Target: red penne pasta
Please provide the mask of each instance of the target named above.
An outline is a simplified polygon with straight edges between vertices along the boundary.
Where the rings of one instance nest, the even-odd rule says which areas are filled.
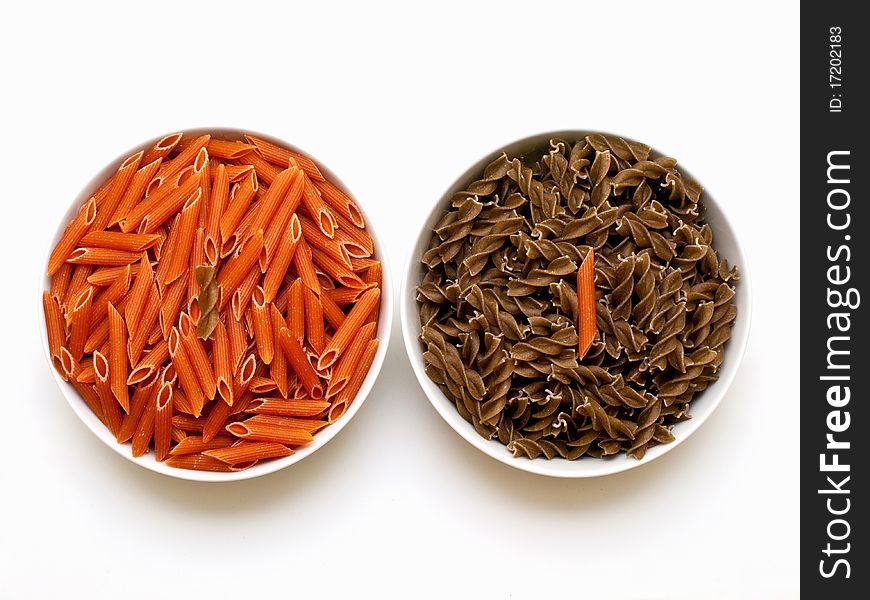
[[[340,214],[351,222],[357,227],[361,229],[365,228],[365,221],[359,209],[351,198],[339,188],[328,181],[317,181],[315,185],[324,201],[332,207],[334,212]]]
[[[187,278],[188,283],[187,296],[187,308],[195,323],[199,323],[199,304],[197,302],[201,287],[195,276],[197,267],[206,264],[204,241],[205,233],[204,228],[200,227],[195,231],[193,244],[188,259],[188,265],[189,273],[194,275]],[[193,311],[197,311],[195,315]]]
[[[357,228],[354,224],[339,212],[333,214],[338,226],[335,237],[339,241],[346,245],[352,242],[358,246],[363,256],[370,256],[374,253],[373,240],[366,230]],[[362,257],[356,252],[350,252],[352,256]]]
[[[154,178],[162,162],[162,158],[156,158],[152,161],[148,162],[143,158],[140,164],[146,165],[138,169],[134,175],[116,208],[114,213],[109,220],[109,226],[116,225],[125,219],[131,210],[137,203],[141,201],[145,194],[149,184]]]
[[[56,298],[46,290],[43,294],[43,308],[46,326],[48,344],[50,355],[54,358],[59,356],[60,348],[67,342],[66,329],[61,308],[58,304]]]
[[[128,370],[128,334],[124,320],[113,305],[109,302],[108,307],[109,339],[110,357],[111,391],[125,412],[129,412],[129,390],[127,386]]]
[[[154,443],[155,459],[162,462],[169,454],[170,446],[172,439],[173,388],[169,384],[164,384],[159,391],[156,402],[154,424]]]
[[[50,289],[50,293],[60,305],[66,296],[71,280],[74,266],[68,263],[63,263],[62,267],[59,269],[51,279]]]
[[[149,335],[153,326],[157,324],[161,308],[160,299],[158,289],[155,283],[152,280],[149,285],[150,289],[148,295],[145,305],[141,312],[141,317],[137,319],[135,329],[129,341],[128,353],[131,364],[137,364],[148,340]]]
[[[189,144],[186,144],[176,157],[170,160],[164,160],[163,164],[156,176],[164,181],[170,180],[175,175],[188,166],[193,165],[203,160],[202,153],[205,153],[204,160],[208,161],[208,155],[205,149],[210,139],[210,135],[206,134],[191,140]]]
[[[309,432],[302,429],[297,429],[265,423],[236,422],[226,426],[225,430],[238,438],[251,441],[270,442],[292,446],[301,446],[313,441],[313,437]]]
[[[164,338],[168,339],[169,334],[172,324],[176,322],[179,316],[187,294],[187,278],[191,274],[185,273],[181,277],[165,288],[162,297],[162,304],[159,306],[160,310],[160,322]]]
[[[300,278],[306,287],[310,288],[315,294],[320,295],[320,287],[312,259],[312,254],[310,248],[303,238],[298,242],[298,246],[293,256],[293,263]]]
[[[120,409],[112,390],[110,380],[111,368],[109,363],[102,353],[98,351],[93,353],[92,362],[95,378],[95,389],[100,400],[102,419],[101,419],[114,436],[117,437],[120,431],[122,420]]]
[[[80,210],[77,216],[67,227],[51,254],[48,264],[48,275],[53,276],[67,260],[82,238],[91,227],[97,216],[96,200],[92,197]]]
[[[233,445],[217,449],[204,451],[204,455],[210,456],[230,465],[243,464],[252,461],[288,456],[293,454],[293,450],[279,443],[269,442],[251,442],[243,441]]]
[[[323,396],[323,387],[319,377],[309,362],[307,357],[299,342],[295,337],[291,335],[290,331],[285,327],[279,331],[279,340],[280,346],[284,353],[290,366],[296,374],[300,381],[307,391],[311,398],[318,399]]]
[[[162,400],[159,399],[171,393],[171,385],[167,383],[162,383],[146,401],[132,438],[131,452],[134,457],[141,456],[147,452],[154,433],[154,428],[157,404]]]
[[[164,341],[155,345],[141,361],[130,372],[127,381],[127,385],[136,385],[155,377],[161,367],[169,357],[168,345]]]
[[[295,178],[301,177],[301,172],[296,167],[289,167],[279,173],[262,198],[257,204],[258,208],[251,226],[250,231],[254,232],[258,230],[266,231],[270,223],[274,218],[276,213]]]
[[[241,183],[233,187],[230,192],[227,207],[220,219],[221,249],[231,241],[251,206],[251,202],[258,188],[256,176],[252,171]]]
[[[217,281],[221,297],[220,306],[222,308],[245,277],[257,263],[262,248],[263,238],[262,230],[258,230],[254,235],[247,239],[233,258],[227,261],[224,267],[218,272]]]
[[[329,326],[334,329],[338,329],[346,318],[344,313],[332,298],[328,291],[322,294],[319,297],[323,312],[324,317]]]
[[[251,176],[253,172],[255,181],[256,179],[256,175],[254,166],[249,164],[231,165],[226,165],[227,175],[230,182],[231,183],[239,182],[246,178]]]
[[[356,334],[351,342],[350,346],[337,362],[325,394],[326,398],[331,398],[343,391],[349,382],[356,367],[369,341],[374,337],[376,326],[373,322],[362,326]]]
[[[255,147],[251,144],[247,144],[235,141],[222,140],[211,138],[206,146],[210,156],[217,158],[230,159],[237,159],[252,151]]]
[[[333,260],[342,264],[348,269],[352,269],[351,259],[345,247],[338,242],[326,236],[314,221],[307,217],[300,217],[300,223],[305,240],[313,250],[321,252],[332,258]]]
[[[76,381],[71,381],[70,383],[79,394],[92,412],[103,422],[103,416],[101,411],[100,400],[98,395],[93,385],[87,384],[83,384]]]
[[[74,250],[66,260],[70,263],[80,265],[113,266],[124,266],[134,262],[139,258],[139,254],[135,252],[131,252],[102,248],[81,247]]]
[[[304,184],[302,198],[302,202],[308,213],[316,224],[324,236],[330,239],[333,237],[336,226],[336,221],[331,211],[321,197],[320,194],[307,176],[303,174]]]
[[[222,320],[218,319],[215,329],[213,352],[216,392],[223,400],[227,405],[232,406],[234,398],[233,393],[232,363],[229,337]]]
[[[177,468],[213,472],[235,472],[245,470],[257,464],[257,460],[246,463],[239,463],[235,465],[231,465],[210,456],[201,453],[199,454],[190,454],[179,456],[172,456],[165,461],[166,465]]]
[[[171,449],[170,454],[173,456],[181,456],[200,453],[209,450],[213,450],[229,446],[238,441],[237,438],[229,436],[217,436],[208,441],[204,441],[201,435],[188,435],[181,440]]]
[[[251,165],[256,172],[258,179],[267,186],[271,186],[281,171],[281,168],[275,166],[267,162],[256,152],[251,152],[236,160],[237,164]]]
[[[68,309],[69,343],[68,350],[74,361],[80,360],[84,352],[84,348],[90,327],[90,317],[92,304],[93,290],[92,286],[87,286],[79,295]]]
[[[257,268],[252,268],[239,285],[233,294],[231,300],[231,309],[232,317],[237,320],[241,320],[245,314],[247,310],[254,291],[260,278],[260,274]]]
[[[277,165],[283,166],[289,164],[291,160],[295,161],[308,177],[318,181],[324,181],[324,177],[319,169],[316,165],[313,160],[301,153],[297,152],[278,146],[267,141],[250,135],[245,135],[246,139],[252,144],[256,146],[258,152],[262,155],[265,160]]]
[[[142,234],[126,233],[110,231],[91,231],[82,238],[81,243],[82,246],[110,249],[131,252],[140,252],[156,244],[159,240],[161,236],[154,234]]]
[[[320,252],[315,255],[314,263],[326,274],[337,283],[346,287],[361,289],[366,287],[365,283],[345,264],[334,259],[326,253]],[[348,257],[348,265],[350,260]]]
[[[296,214],[293,214],[286,226],[279,241],[276,251],[265,272],[263,288],[266,301],[272,301],[283,283],[289,266],[292,261],[302,236],[302,231],[300,221]]]
[[[302,429],[312,434],[329,424],[327,421],[306,417],[283,416],[259,413],[249,418],[245,422],[269,423],[291,428]],[[328,408],[328,403],[320,403],[327,404],[325,408],[316,414],[322,413]],[[256,399],[252,403],[252,405],[258,400]],[[307,401],[311,403],[316,401]],[[250,410],[245,412],[251,412]]]
[[[190,358],[189,358],[181,341],[180,333],[176,327],[172,327],[168,341],[168,349],[180,383],[184,391],[187,398],[191,403],[194,416],[199,416],[204,403],[205,395],[201,388]]]
[[[364,293],[353,307],[345,320],[335,333],[318,361],[318,368],[323,369],[332,365],[347,348],[350,342],[365,321],[371,311],[378,306],[381,293],[379,288],[372,288]]]
[[[369,342],[360,359],[347,385],[341,392],[336,395],[328,414],[329,421],[333,422],[342,416],[347,407],[349,407],[358,393],[372,364],[378,348],[378,340],[374,339]]]
[[[134,206],[121,224],[121,230],[126,233],[137,231],[141,233],[153,233],[167,220],[178,212],[188,199],[199,187],[199,179],[191,176],[178,186],[167,182]]]
[[[197,418],[187,414],[176,414],[172,420],[173,427],[178,428],[186,432],[193,433],[201,433],[204,427],[205,418]]]
[[[144,153],[138,152],[124,161],[114,176],[105,196],[98,204],[97,216],[91,227],[91,231],[101,231],[109,225],[138,169],[139,165]]]
[[[204,244],[205,257],[210,265],[216,265],[219,257],[220,243],[220,228],[221,218],[226,210],[229,197],[229,179],[225,165],[221,163],[216,168],[207,210]]]
[[[235,376],[240,366],[246,350],[248,347],[249,338],[244,326],[240,320],[234,318],[230,315],[226,320],[226,324],[227,332],[230,344],[230,353],[233,375]]]
[[[214,399],[216,392],[216,381],[211,362],[203,346],[202,341],[196,336],[194,323],[188,314],[182,313],[179,322],[179,331],[185,352],[194,370],[200,388],[209,400]]]
[[[296,217],[296,210],[302,196],[303,180],[298,171],[292,179],[289,187],[274,216],[266,225],[264,237],[264,251],[261,255],[261,270],[264,274],[270,264],[292,218]]]
[[[288,390],[288,368],[285,356],[280,349],[274,353],[269,370],[274,388],[278,389],[282,396],[286,397]],[[273,345],[277,339],[281,329],[286,323],[281,313],[274,304],[270,304],[270,312],[269,317],[272,333]],[[270,390],[263,390],[262,385],[259,392],[252,384],[252,388],[255,393],[263,393]]]
[[[290,287],[290,293],[288,302],[287,317],[287,326],[294,339],[301,343],[305,338],[305,320],[304,287],[301,279],[296,279]]]
[[[299,399],[269,398],[255,398],[250,404],[245,412],[256,414],[281,416],[286,417],[314,417],[323,413],[329,408],[329,402],[319,400]]]
[[[149,163],[155,160],[164,158],[172,152],[183,138],[183,133],[176,133],[165,136],[160,140],[150,149],[145,152],[142,161],[144,163]]]
[[[178,279],[189,266],[190,254],[189,248],[191,248],[196,235],[196,228],[201,204],[202,188],[200,187],[186,201],[173,227],[178,227],[178,234],[174,240],[175,248],[173,248],[167,271],[162,280],[162,284],[167,285]]]
[[[121,272],[116,280],[109,286],[97,295],[95,290],[95,294],[92,306],[90,323],[89,326],[90,330],[97,326],[99,322],[105,319],[106,311],[109,304],[118,304],[126,297],[130,287],[130,278],[131,270],[130,265],[126,265]]]
[[[254,290],[252,296],[253,314],[254,336],[258,353],[262,361],[267,365],[272,362],[274,351],[274,339],[270,305],[266,302],[262,286],[257,286]]]
[[[324,349],[326,341],[326,336],[324,324],[323,308],[318,296],[313,293],[310,289],[304,288],[303,295],[304,295],[306,339],[313,350],[319,355]]]

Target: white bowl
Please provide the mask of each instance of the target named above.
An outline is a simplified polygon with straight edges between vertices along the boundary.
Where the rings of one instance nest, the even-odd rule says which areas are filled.
[[[382,367],[390,338],[393,310],[393,289],[387,254],[363,206],[359,204],[374,244],[375,255],[382,264],[382,292],[377,334],[379,345],[372,365],[357,395],[345,414],[337,421],[315,434],[313,442],[296,450],[291,456],[261,462],[246,470],[230,473],[198,471],[174,468],[155,460],[153,451],[138,457],[132,457],[129,443],[119,444],[111,433],[91,411],[76,390],[61,378],[53,366],[48,346],[43,309],[39,310],[39,326],[48,367],[61,392],[73,410],[87,427],[110,448],[132,462],[146,469],[181,479],[209,482],[243,480],[268,474],[289,466],[311,455],[327,443],[345,427],[359,410],[370,392]],[[48,246],[44,265],[48,265],[48,257],[64,230],[83,204],[120,165],[128,156],[151,147],[164,136],[158,136],[131,149],[101,170],[81,191],[63,215],[59,215],[57,228]],[[254,131],[231,128],[198,128],[184,130],[185,136],[208,134],[237,139],[246,133],[309,155],[297,147],[280,139]],[[352,194],[336,175],[316,159],[311,157],[326,177],[354,198]],[[42,292],[51,284],[44,268],[39,280],[39,303],[42,307]]]
[[[544,133],[524,138],[493,151],[463,173],[434,206],[421,229],[404,271],[400,300],[401,324],[407,353],[418,380],[430,402],[447,423],[469,443],[490,457],[521,470],[554,477],[573,478],[595,477],[620,472],[649,463],[679,445],[700,427],[722,400],[740,365],[748,339],[751,316],[751,292],[749,272],[746,257],[721,205],[705,189],[703,197],[706,208],[706,219],[714,233],[714,242],[721,257],[740,268],[740,280],[737,285],[735,300],[738,311],[731,338],[726,344],[725,354],[718,380],[696,396],[691,403],[691,419],[676,424],[673,429],[675,440],[668,444],[659,444],[647,450],[643,458],[638,460],[621,453],[607,458],[583,457],[577,460],[514,457],[505,445],[496,440],[486,440],[477,433],[469,422],[462,418],[453,403],[425,373],[424,348],[420,338],[419,306],[416,301],[416,289],[425,271],[420,259],[428,246],[434,226],[448,208],[452,194],[463,189],[483,172],[484,167],[505,151],[510,158],[547,146],[549,139],[558,138],[574,141],[595,133],[611,136],[615,134],[597,131],[571,130]],[[682,173],[694,179],[680,162],[678,167]],[[653,149],[652,157],[663,154]]]

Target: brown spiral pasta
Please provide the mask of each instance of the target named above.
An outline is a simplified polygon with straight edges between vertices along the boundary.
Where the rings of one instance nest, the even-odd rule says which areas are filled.
[[[436,224],[421,263],[427,268],[417,289],[426,372],[482,437],[500,440],[516,456],[574,459],[584,456],[603,457],[623,452],[639,459],[652,446],[673,441],[672,425],[688,418],[691,399],[715,381],[737,312],[733,299],[739,272],[716,254],[711,227],[705,223],[701,187],[681,175],[673,158],[651,158],[648,145],[594,134],[575,142],[555,139],[538,156],[510,157],[503,154],[484,168],[482,176],[452,196],[449,208]],[[591,248],[595,250],[597,337],[582,360],[578,360],[576,271]]]

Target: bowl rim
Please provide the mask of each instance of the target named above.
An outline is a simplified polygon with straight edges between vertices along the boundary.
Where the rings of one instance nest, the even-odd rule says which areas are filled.
[[[415,289],[418,282],[410,281],[422,271],[418,249],[431,233],[429,225],[445,209],[450,197],[482,172],[484,167],[504,152],[511,156],[521,152],[518,148],[545,147],[551,139],[578,140],[588,135],[597,134],[635,142],[634,138],[597,129],[562,129],[527,135],[501,145],[485,155],[457,177],[434,203],[421,224],[404,265],[398,297],[401,327],[405,350],[423,392],[436,411],[451,428],[468,443],[491,458],[516,469],[539,475],[560,478],[589,478],[610,475],[643,466],[666,454],[690,438],[716,410],[730,387],[743,360],[750,335],[752,316],[752,284],[746,248],[722,204],[704,187],[704,202],[708,212],[711,206],[718,214],[716,219],[719,224],[713,231],[722,237],[724,231],[733,241],[733,250],[727,258],[740,268],[738,316],[740,329],[736,323],[726,347],[729,369],[720,371],[720,378],[702,393],[713,399],[703,413],[681,423],[680,435],[672,442],[654,446],[639,460],[628,457],[624,453],[604,459],[582,458],[572,462],[558,457],[550,460],[515,457],[497,440],[486,440],[475,431],[472,425],[460,416],[453,403],[426,375],[418,332],[420,328]],[[678,162],[681,174],[699,182],[683,162]],[[670,156],[659,151],[656,147],[650,146],[650,156]],[[596,468],[586,467],[594,460]],[[570,465],[566,469],[558,465]]]
[[[384,364],[391,336],[393,315],[393,285],[388,255],[375,226],[365,208],[342,180],[316,157],[299,147],[273,135],[246,128],[220,126],[182,128],[150,138],[121,154],[95,173],[80,190],[60,218],[55,233],[49,240],[43,254],[42,271],[38,277],[38,304],[37,317],[39,332],[48,369],[67,403],[83,424],[105,445],[129,461],[147,470],[180,480],[207,482],[226,482],[252,479],[273,473],[297,463],[318,451],[342,431],[358,412],[370,394]],[[55,369],[48,344],[42,295],[49,287],[50,279],[45,275],[50,254],[71,218],[80,207],[117,168],[130,155],[149,148],[162,138],[179,132],[188,137],[208,133],[221,137],[248,134],[302,153],[311,159],[329,180],[356,201],[374,245],[374,255],[382,264],[382,290],[377,332],[378,348],[373,362],[357,394],[345,413],[335,422],[325,427],[316,434],[313,442],[300,448],[289,456],[258,463],[250,468],[235,472],[214,472],[175,468],[155,460],[151,450],[138,458],[131,455],[128,443],[119,444],[104,425],[90,410],[72,385],[62,379]]]

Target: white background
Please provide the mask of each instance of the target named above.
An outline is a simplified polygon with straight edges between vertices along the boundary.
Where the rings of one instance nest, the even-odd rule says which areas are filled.
[[[1,28],[3,205],[2,280],[4,415],[0,440],[0,598],[230,597],[245,594],[291,597],[628,598],[790,598],[798,596],[798,283],[799,50],[797,4],[754,2],[728,4],[651,2],[475,3],[379,6],[237,2],[108,4],[19,2],[5,9]],[[596,480],[550,480],[501,465],[470,447],[442,421],[421,392],[407,362],[396,323],[385,368],[368,402],[338,437],[314,456],[270,477],[230,484],[194,484],[144,471],[108,450],[80,423],[49,377],[37,332],[37,287],[49,238],[78,190],[108,162],[144,139],[183,128],[214,125],[249,128],[289,140],[324,161],[354,191],[383,237],[397,281],[418,227],[433,203],[462,171],[486,152],[522,136],[554,129],[593,128],[623,133],[651,144],[683,161],[726,208],[746,246],[754,281],[754,324],[744,365],[721,406],[693,438],[651,465]]]

